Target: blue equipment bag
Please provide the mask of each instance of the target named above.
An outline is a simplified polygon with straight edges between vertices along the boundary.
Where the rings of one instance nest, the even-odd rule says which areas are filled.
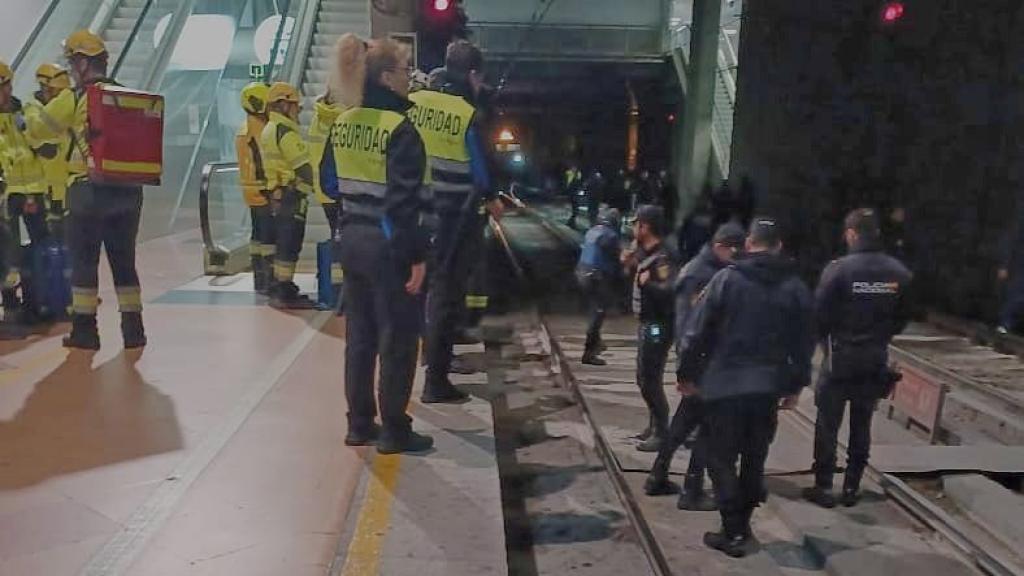
[[[24,247],[24,271],[22,281],[22,295],[25,307],[39,319],[52,320],[66,317],[67,311],[71,304],[70,267],[65,247],[52,239],[48,239],[38,245],[31,244]]]
[[[339,296],[338,292],[332,284],[332,277],[331,270],[335,257],[335,242],[331,240],[328,240],[317,243],[317,270],[318,292],[318,307],[325,310],[331,310],[336,308],[338,304]]]

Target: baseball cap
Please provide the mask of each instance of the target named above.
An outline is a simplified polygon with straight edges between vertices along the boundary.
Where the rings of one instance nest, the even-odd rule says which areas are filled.
[[[746,233],[739,224],[733,222],[729,222],[720,226],[715,233],[712,239],[712,244],[719,244],[730,247],[742,247],[746,239]]]

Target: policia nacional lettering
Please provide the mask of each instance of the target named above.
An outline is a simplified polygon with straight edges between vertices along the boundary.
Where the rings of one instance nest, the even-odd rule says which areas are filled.
[[[367,153],[378,153],[382,156],[386,154],[391,134],[390,130],[377,126],[358,123],[351,123],[345,122],[339,124],[333,142],[336,148],[350,149]]]
[[[453,112],[425,106],[419,104],[408,112],[408,117],[418,129],[427,129],[456,136],[463,132],[463,118],[459,115]]]

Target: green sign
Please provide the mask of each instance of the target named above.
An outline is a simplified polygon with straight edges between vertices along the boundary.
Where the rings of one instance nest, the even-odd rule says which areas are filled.
[[[249,71],[249,76],[252,81],[261,81],[265,79],[267,75],[267,66],[260,64],[250,64]]]

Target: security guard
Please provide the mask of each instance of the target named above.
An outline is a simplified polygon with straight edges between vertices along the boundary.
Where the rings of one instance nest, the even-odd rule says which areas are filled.
[[[893,337],[905,328],[911,317],[909,289],[912,275],[902,263],[883,252],[879,217],[873,209],[857,209],[845,218],[844,239],[850,253],[830,264],[824,271],[815,295],[817,332],[826,349],[826,359],[816,393],[817,414],[814,455],[815,487],[803,491],[806,498],[827,508],[835,507],[836,500],[832,493],[838,434],[846,404],[850,405],[850,431],[845,479],[840,500],[844,506],[853,506],[858,502],[860,482],[869,457],[872,416],[879,399],[888,394],[895,377],[888,367],[888,347]]]
[[[64,242],[64,219],[66,207],[65,203],[68,175],[68,153],[70,145],[70,134],[66,131],[61,131],[45,112],[44,106],[63,92],[71,89],[71,80],[67,70],[56,64],[46,63],[39,66],[35,74],[40,88],[26,106],[26,113],[30,138],[35,146],[43,169],[47,186],[48,209],[45,217],[50,231],[60,242]]]
[[[410,398],[415,372],[421,312],[417,301],[425,279],[429,236],[422,220],[429,207],[422,194],[427,165],[423,140],[409,119],[403,116],[412,105],[407,98],[410,72],[407,55],[399,44],[386,38],[367,43],[351,33],[338,40],[339,80],[351,86],[365,78],[364,94],[351,102],[352,108],[339,115],[328,140],[333,153],[325,155],[320,171],[324,191],[342,202],[340,258],[345,272],[344,295],[348,325],[345,384],[349,409],[347,445],[368,445],[376,442],[379,453],[417,452],[431,449],[434,439],[414,432],[406,408]],[[373,391],[378,353],[380,366],[379,401],[383,429],[378,440]]]
[[[464,308],[468,280],[479,253],[488,210],[495,217],[500,218],[503,206],[492,190],[474,102],[483,87],[483,59],[480,49],[463,39],[448,46],[442,86],[413,93],[410,98],[416,106],[409,111],[409,117],[422,136],[429,157],[431,186],[438,223],[434,243],[427,306],[427,334],[426,339],[427,375],[421,400],[426,403],[465,401],[469,396],[453,386],[448,377],[451,366],[456,323]]]
[[[5,209],[9,227],[9,238],[6,244],[7,260],[9,267],[2,289],[5,318],[14,319],[19,306],[16,290],[20,280],[19,268],[21,239],[19,218],[23,219],[32,243],[38,243],[48,234],[45,218],[47,184],[42,164],[31,139],[26,111],[21,102],[10,93],[13,77],[8,66],[4,63],[0,78],[8,78],[3,82],[5,94],[0,101],[0,138],[3,142],[0,160],[6,183],[6,196]]]
[[[315,100],[314,116],[307,133],[310,154],[314,167],[319,167],[327,148],[327,141],[331,128],[343,110],[341,106],[333,100],[332,95],[329,91]],[[323,209],[330,227],[332,240],[336,238],[339,227],[340,207],[336,201],[325,194],[320,183],[319,170],[314,169],[314,188],[317,198]],[[335,253],[330,270],[332,287],[336,294],[340,295],[343,273],[337,253],[337,244],[335,243]]]
[[[260,139],[267,122],[267,102],[270,89],[265,83],[253,82],[241,90],[241,104],[246,114],[246,122],[239,130],[235,140],[239,169],[239,177],[244,200],[250,209],[252,228],[250,247],[250,255],[256,293],[267,294],[273,278],[273,262],[275,251],[274,219],[267,182],[266,172],[260,147]]]
[[[260,143],[268,185],[272,192],[274,207],[276,250],[273,269],[274,283],[271,289],[271,306],[284,309],[311,309],[315,305],[307,296],[300,294],[298,287],[293,281],[296,267],[304,240],[309,198],[313,191],[314,176],[309,151],[301,134],[298,122],[300,103],[298,89],[281,81],[270,86],[268,94],[269,121],[262,131]]]
[[[117,293],[122,318],[121,325],[125,348],[141,348],[147,343],[142,317],[142,295],[135,263],[137,238],[143,199],[141,186],[110,185],[91,182],[88,176],[88,164],[91,155],[85,89],[92,84],[115,84],[114,80],[107,77],[108,53],[102,38],[86,30],[81,30],[70,35],[64,42],[64,51],[76,89],[63,91],[45,105],[44,110],[58,132],[70,132],[69,186],[67,193],[67,236],[72,263],[72,332],[63,342],[66,347],[97,350],[100,344],[96,320],[98,304],[98,268],[101,248],[105,248]]]
[[[637,368],[637,382],[650,414],[650,427],[638,436],[642,440],[636,449],[645,452],[658,452],[668,433],[668,404],[664,389],[664,370],[669,350],[673,342],[674,314],[673,281],[676,275],[676,259],[662,239],[666,230],[663,210],[657,206],[645,205],[638,208],[634,228],[637,249],[623,252],[622,258],[633,272],[632,295],[632,309],[639,318]]]
[[[607,310],[615,301],[615,286],[620,275],[621,233],[621,216],[617,209],[609,209],[603,214],[597,225],[588,230],[585,235],[575,273],[577,281],[586,299],[589,317],[589,321],[581,363],[590,365],[603,366],[607,364],[600,356],[604,348],[601,331]]]

